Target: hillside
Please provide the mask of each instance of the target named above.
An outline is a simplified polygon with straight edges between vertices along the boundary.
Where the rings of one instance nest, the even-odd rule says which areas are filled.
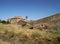
[[[55,24],[59,22],[60,22],[60,14],[54,14],[56,15],[49,16],[45,18],[37,20],[36,19],[36,23],[44,23]]]
[[[32,24],[32,22],[34,26],[39,26],[37,25],[44,24],[50,26],[51,28],[54,27],[58,28],[59,26],[60,28],[60,13],[58,14],[54,14],[56,15],[49,16],[45,18],[36,20],[29,23]],[[52,26],[53,27],[51,27],[51,26]]]
[[[11,22],[12,22],[11,24],[3,24],[3,23],[0,23],[0,44],[60,44],[60,14],[56,14],[57,15],[50,16],[45,18],[41,19],[35,21],[35,20],[34,21],[32,20],[32,21],[30,21],[27,23],[27,25],[25,23],[27,20],[26,21],[24,19],[21,20],[20,17],[19,18],[16,18],[17,17],[10,19]],[[18,20],[18,22],[15,21]],[[17,24],[19,22],[19,25]],[[21,25],[24,24],[24,26]],[[16,24],[14,24],[15,22]],[[22,22],[24,22],[22,23]],[[23,20],[23,21],[22,21]]]

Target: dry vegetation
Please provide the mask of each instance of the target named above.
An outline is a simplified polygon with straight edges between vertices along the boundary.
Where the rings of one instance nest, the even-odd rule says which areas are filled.
[[[45,30],[41,30],[35,29],[30,29],[26,26],[27,27],[22,27],[18,25],[4,24],[0,24],[0,44],[60,44],[60,29],[54,30],[47,30],[49,29]]]

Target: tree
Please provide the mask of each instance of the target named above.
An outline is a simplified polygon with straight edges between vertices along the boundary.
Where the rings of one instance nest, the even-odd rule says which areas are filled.
[[[10,22],[8,21],[5,22],[8,24],[10,24]]]
[[[26,16],[26,21],[28,18],[28,16]]]
[[[1,20],[0,18],[0,22],[1,24]]]
[[[4,20],[2,20],[1,23],[6,24],[6,21]]]

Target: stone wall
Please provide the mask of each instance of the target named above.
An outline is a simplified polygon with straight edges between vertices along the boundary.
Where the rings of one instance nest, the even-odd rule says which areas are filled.
[[[19,16],[16,16],[16,17],[8,19],[8,21],[12,24],[17,24],[21,25],[27,23],[29,21],[27,20],[26,20]]]

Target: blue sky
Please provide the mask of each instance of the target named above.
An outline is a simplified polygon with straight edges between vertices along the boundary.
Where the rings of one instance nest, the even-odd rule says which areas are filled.
[[[35,20],[40,19],[45,17],[50,16],[54,14],[60,13],[60,0],[0,0],[0,19],[5,19],[3,20],[14,17],[15,16],[22,16],[24,19],[26,15],[27,17],[28,15],[28,19],[31,20]]]

